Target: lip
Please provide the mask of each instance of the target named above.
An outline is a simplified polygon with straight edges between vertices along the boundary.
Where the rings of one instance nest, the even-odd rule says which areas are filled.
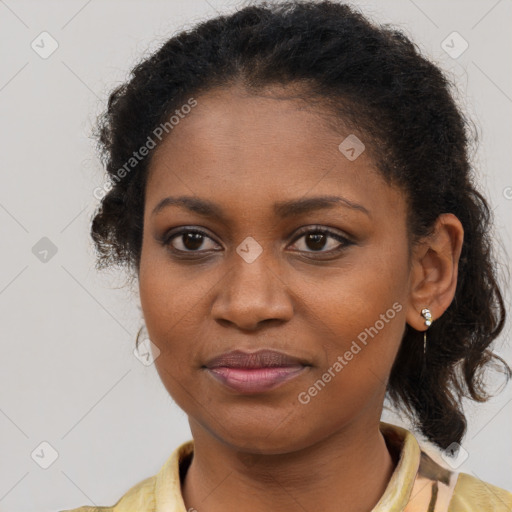
[[[269,368],[301,365],[303,366],[308,365],[307,361],[289,355],[282,352],[265,349],[254,352],[245,352],[240,350],[236,350],[224,353],[208,361],[205,366],[210,369],[221,367],[245,369]]]
[[[250,353],[235,350],[216,357],[210,360],[205,366],[208,372],[217,380],[228,387],[240,393],[259,393],[271,390],[300,375],[311,366],[306,361],[281,352],[270,350],[262,350]]]

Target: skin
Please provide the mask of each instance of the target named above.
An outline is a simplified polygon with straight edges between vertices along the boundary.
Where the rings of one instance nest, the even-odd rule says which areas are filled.
[[[340,511],[367,511],[373,508],[385,490],[396,464],[379,429],[386,384],[407,323],[421,332],[426,329],[420,309],[429,307],[435,322],[454,298],[464,229],[453,213],[439,216],[434,234],[414,247],[409,261],[406,231],[406,201],[401,189],[388,186],[381,178],[367,150],[351,162],[337,148],[350,131],[335,131],[318,112],[295,99],[278,99],[278,90],[255,96],[235,87],[197,96],[197,104],[153,153],[146,190],[143,244],[138,278],[141,304],[150,339],[162,351],[154,363],[167,390],[188,417],[195,444],[194,457],[181,488],[186,506],[201,512],[242,510],[246,512],[307,510]],[[234,349],[250,351],[263,348],[274,349],[307,360],[311,366],[294,379],[275,389],[254,395],[243,395],[224,387],[202,367],[210,358]],[[402,308],[307,405],[298,401],[298,394],[308,390],[366,328],[372,326],[397,302]],[[370,215],[341,205],[280,219],[273,210],[273,203],[323,195],[342,196],[366,208]],[[213,201],[224,210],[225,221],[171,205],[152,216],[153,209],[164,197],[188,195]],[[187,245],[179,235],[166,246],[158,239],[181,225],[205,231],[202,245]],[[326,228],[354,242],[348,246],[330,237],[316,246],[299,229],[306,226]],[[235,250],[250,235],[264,251],[250,264]],[[173,255],[169,247],[189,252],[190,260]]]

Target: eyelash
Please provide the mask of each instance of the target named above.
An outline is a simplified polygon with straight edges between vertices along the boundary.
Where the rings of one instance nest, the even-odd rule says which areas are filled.
[[[342,245],[329,251],[295,251],[298,252],[304,252],[308,254],[336,254],[340,252],[344,249],[354,244],[354,242],[339,234],[323,227],[310,226],[302,229],[297,233],[297,237],[293,240],[292,244],[294,244],[305,235],[313,233],[316,234],[322,234],[339,241]],[[209,251],[192,250],[184,251],[171,246],[172,241],[182,235],[191,233],[200,235],[210,239],[216,243],[211,237],[201,230],[194,228],[182,228],[177,231],[164,235],[161,240],[161,243],[171,251],[171,252],[180,256],[198,254]]]

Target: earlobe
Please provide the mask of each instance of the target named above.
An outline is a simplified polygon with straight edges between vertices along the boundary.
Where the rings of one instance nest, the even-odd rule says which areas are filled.
[[[422,309],[428,308],[434,318],[439,318],[446,310],[453,300],[457,286],[458,264],[462,248],[464,231],[462,225],[457,217],[449,212],[439,216],[432,234],[419,242],[415,248],[412,256],[413,260],[411,267],[409,302],[406,315],[406,320],[409,325],[417,330],[425,330],[425,320],[421,315]]]

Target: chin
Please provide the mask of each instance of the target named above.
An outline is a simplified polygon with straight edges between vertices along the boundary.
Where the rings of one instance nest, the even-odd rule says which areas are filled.
[[[224,431],[220,433],[210,431],[218,440],[232,449],[238,451],[248,454],[261,455],[278,455],[292,453],[310,446],[315,443],[316,439],[313,439],[302,432],[294,432],[287,428],[273,432],[274,424],[269,424],[268,427],[256,419],[255,426],[250,428],[246,425],[247,427],[233,426],[231,435]],[[228,430],[230,425],[225,425]]]

